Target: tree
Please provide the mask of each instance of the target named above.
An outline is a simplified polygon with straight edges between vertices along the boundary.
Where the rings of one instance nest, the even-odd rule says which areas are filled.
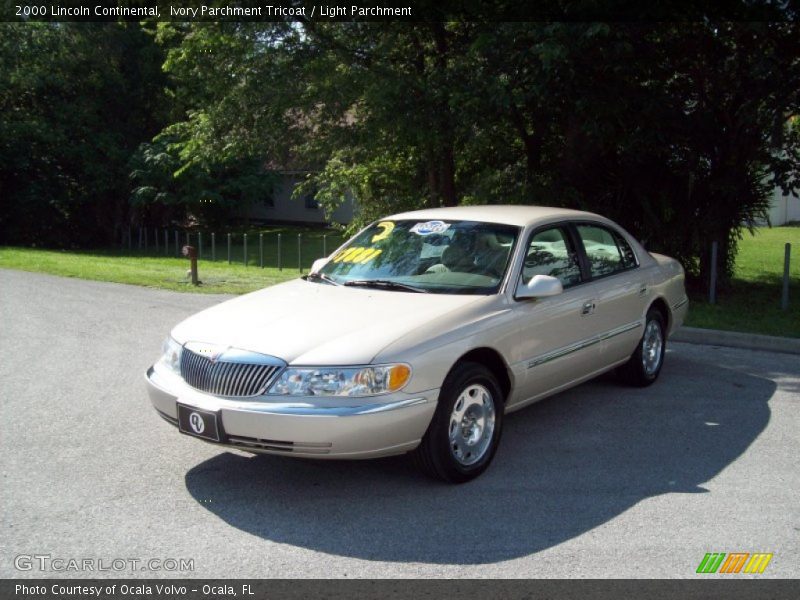
[[[0,212],[0,234],[5,243],[33,243],[49,245],[106,244],[116,240],[128,217],[128,196],[127,163],[139,143],[152,137],[164,125],[162,52],[138,24],[3,23],[0,38],[0,184],[4,200]]]
[[[621,24],[547,24],[535,27],[514,23],[483,31],[479,51],[488,76],[483,78],[485,92],[520,143],[516,168],[505,172],[526,174],[518,188],[547,202],[596,211],[616,219],[655,249],[680,257],[692,279],[707,283],[712,239],[720,243],[723,277],[731,276],[737,237],[757,220],[765,218],[774,186],[797,190],[800,167],[796,120],[800,90],[800,38],[796,25],[783,22],[745,23]]]
[[[303,192],[314,188],[321,203],[331,212],[343,199],[346,190],[357,191],[364,218],[388,207],[456,205],[460,197],[456,155],[471,129],[460,115],[456,96],[468,97],[467,79],[458,73],[471,24],[334,23],[307,23],[305,29],[284,24],[227,24],[161,25],[160,34],[164,40],[182,39],[168,55],[167,68],[179,85],[191,89],[194,96],[188,119],[169,130],[184,139],[181,155],[186,164],[222,155],[242,156],[260,153],[267,163],[306,168],[311,175]]]
[[[30,238],[33,223],[79,224],[124,222],[131,185],[132,215],[152,222],[183,218],[223,219],[268,191],[272,174],[286,168],[308,173],[297,195],[313,192],[329,214],[350,195],[359,207],[352,229],[391,211],[464,203],[522,203],[558,205],[592,210],[613,217],[655,250],[677,256],[696,281],[707,282],[710,241],[720,242],[724,278],[731,275],[738,235],[764,214],[774,185],[797,191],[800,186],[800,37],[797,24],[789,21],[722,22],[706,15],[704,5],[697,5],[695,22],[588,23],[399,22],[158,23],[156,38],[164,57],[164,75],[152,73],[158,54],[139,26],[9,25],[2,44],[0,83],[2,183],[35,218],[5,209],[4,230]],[[160,112],[166,82],[170,100],[167,124],[152,142]],[[141,53],[138,70],[122,68],[136,52]],[[133,173],[131,182],[119,177],[123,163]],[[62,53],[71,58],[55,65],[49,56]],[[91,159],[102,153],[102,169]]]
[[[169,134],[163,134],[156,137],[153,142],[142,144],[131,160],[131,180],[134,185],[131,195],[131,209],[140,216],[142,221],[158,227],[163,227],[175,223],[225,226],[238,219],[245,218],[249,208],[265,200],[273,194],[277,181],[275,175],[265,171],[263,162],[256,158],[224,162],[218,161],[205,161],[182,166],[179,157],[181,145],[175,142]]]

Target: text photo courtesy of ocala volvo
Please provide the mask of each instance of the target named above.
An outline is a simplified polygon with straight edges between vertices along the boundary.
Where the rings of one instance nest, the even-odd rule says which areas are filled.
[[[158,414],[183,433],[205,441],[250,452],[319,459],[360,459],[408,453],[426,474],[453,483],[471,480],[489,467],[500,442],[505,416],[518,409],[615,368],[627,383],[644,387],[656,381],[664,361],[666,340],[683,322],[688,308],[683,269],[676,260],[646,251],[630,234],[606,218],[586,212],[536,206],[465,206],[403,213],[387,217],[366,227],[331,255],[316,262],[309,275],[230,300],[193,315],[175,327],[165,341],[162,356],[146,373],[149,396]]]

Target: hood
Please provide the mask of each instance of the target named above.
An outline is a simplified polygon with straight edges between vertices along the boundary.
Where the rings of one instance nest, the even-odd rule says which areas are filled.
[[[181,344],[192,341],[223,345],[271,355],[297,365],[349,365],[368,364],[385,347],[406,334],[435,320],[476,302],[483,297],[478,295],[452,295],[415,293],[337,286],[297,279],[227,301],[189,317],[173,329],[172,336]]]

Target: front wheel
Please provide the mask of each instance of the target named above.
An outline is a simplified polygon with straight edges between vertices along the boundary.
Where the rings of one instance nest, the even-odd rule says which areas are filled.
[[[427,431],[420,444],[413,452],[413,457],[418,466],[428,475],[452,483],[462,483],[473,479],[486,470],[494,456],[500,439],[503,420],[504,400],[501,389],[494,375],[482,364],[466,362],[457,365],[446,378],[441,391],[436,411]]]
[[[648,312],[646,317],[644,333],[636,349],[627,363],[621,367],[621,374],[624,380],[633,385],[643,387],[652,384],[658,377],[664,361],[666,337],[665,332],[665,318],[659,310],[651,308]]]

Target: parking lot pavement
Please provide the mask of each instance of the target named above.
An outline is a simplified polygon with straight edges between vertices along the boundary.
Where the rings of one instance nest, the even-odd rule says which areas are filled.
[[[448,486],[422,478],[402,457],[362,462],[304,462],[281,457],[254,457],[187,438],[156,416],[147,400],[143,377],[170,328],[185,316],[224,299],[0,270],[0,455],[2,523],[0,570],[1,577],[84,576],[306,577],[691,577],[706,552],[773,552],[773,557],[762,577],[798,577],[800,470],[800,362],[797,356],[671,343],[660,381],[648,389],[627,389],[608,377],[578,387],[510,416],[495,463],[482,478],[462,486]],[[14,557],[37,554],[66,559],[141,559],[193,558],[194,571],[111,570],[91,573],[16,570]]]

